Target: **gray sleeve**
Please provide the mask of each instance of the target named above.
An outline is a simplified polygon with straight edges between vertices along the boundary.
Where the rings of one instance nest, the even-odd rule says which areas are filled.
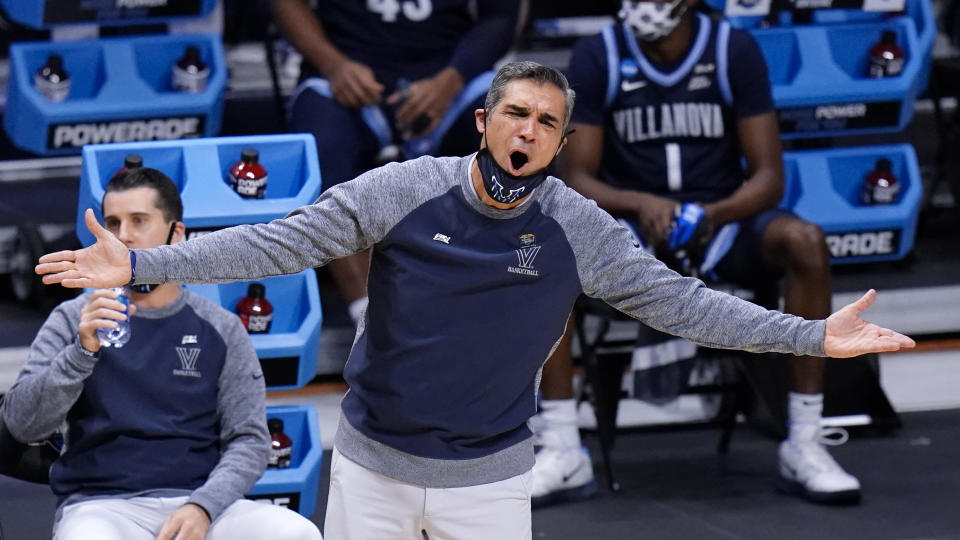
[[[79,298],[62,303],[47,318],[31,345],[27,362],[13,385],[4,398],[3,417],[13,437],[22,442],[36,441],[48,436],[61,426],[67,414],[82,392],[85,379],[92,373],[97,361],[96,357],[82,354],[74,342],[81,310],[89,295],[84,295]]]
[[[804,355],[824,356],[825,320],[810,321],[774,310],[768,310],[734,296],[710,289],[699,280],[679,275],[636,245],[631,233],[591,201],[570,193],[561,192],[563,212],[557,218],[566,232],[577,258],[577,265],[584,294],[603,300],[620,311],[654,328],[708,347],[746,350],[752,352],[777,352]]]
[[[195,304],[198,314],[213,324],[220,332],[227,346],[227,358],[219,378],[218,411],[220,426],[221,458],[203,485],[195,490],[187,501],[204,507],[213,521],[233,502],[244,496],[261,476],[266,467],[270,448],[270,441],[266,425],[264,377],[254,349],[249,337],[236,316],[219,309]]]
[[[331,260],[368,249],[382,238],[419,200],[417,190],[410,187],[421,183],[425,167],[405,162],[392,164],[369,171],[353,180],[329,189],[313,204],[298,208],[284,218],[264,224],[238,226],[220,230],[186,242],[143,250],[135,250],[137,259],[135,271],[137,283],[175,282],[180,283],[215,283],[254,279],[292,273],[326,264]]]

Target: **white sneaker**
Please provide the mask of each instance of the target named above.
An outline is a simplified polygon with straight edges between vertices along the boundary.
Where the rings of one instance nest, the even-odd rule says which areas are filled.
[[[823,503],[855,503],[860,501],[860,484],[857,479],[842,469],[818,441],[807,441],[797,442],[788,438],[779,445],[779,474],[777,486],[781,491],[801,494],[811,501]]]
[[[560,502],[582,500],[592,496],[597,488],[589,453],[584,446],[565,447],[545,446],[537,453],[532,476],[532,506],[535,508]]]

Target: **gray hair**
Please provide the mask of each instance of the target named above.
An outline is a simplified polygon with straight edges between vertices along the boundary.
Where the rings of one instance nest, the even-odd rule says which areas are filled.
[[[493,80],[488,91],[485,102],[485,109],[492,110],[503,98],[505,88],[510,81],[524,79],[532,80],[540,84],[551,84],[565,93],[565,114],[563,122],[563,131],[565,132],[570,121],[575,99],[575,91],[571,89],[565,76],[557,69],[530,61],[519,61],[506,64],[500,68]]]

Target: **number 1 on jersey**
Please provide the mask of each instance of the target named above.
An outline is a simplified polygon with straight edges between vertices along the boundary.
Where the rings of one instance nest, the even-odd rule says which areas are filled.
[[[677,192],[681,190],[682,186],[682,165],[680,144],[676,143],[665,143],[666,161],[667,181],[668,189],[672,192]]]

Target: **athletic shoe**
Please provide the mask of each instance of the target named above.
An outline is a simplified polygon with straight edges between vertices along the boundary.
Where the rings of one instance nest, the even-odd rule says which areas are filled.
[[[799,494],[814,502],[830,504],[848,504],[860,502],[860,483],[856,478],[843,470],[818,441],[807,441],[797,442],[788,438],[779,445],[779,472],[777,486],[781,492]]]
[[[588,498],[596,492],[597,487],[589,454],[585,447],[566,447],[544,446],[537,454],[532,476],[532,506],[536,508],[556,503],[583,500]]]

